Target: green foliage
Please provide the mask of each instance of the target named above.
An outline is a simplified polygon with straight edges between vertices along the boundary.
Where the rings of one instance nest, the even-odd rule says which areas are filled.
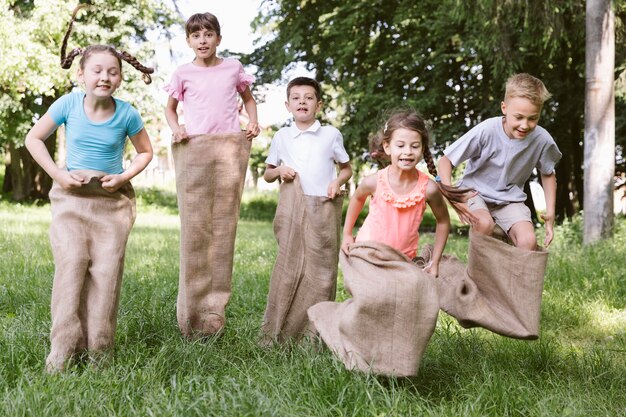
[[[276,210],[278,198],[276,193],[261,193],[253,196],[242,201],[240,209],[240,218],[248,220],[272,221]]]
[[[270,222],[240,221],[234,263],[233,293],[227,311],[227,328],[222,337],[189,343],[178,334],[175,308],[178,283],[178,216],[140,207],[137,221],[129,239],[118,317],[115,358],[108,368],[98,369],[82,362],[63,375],[49,376],[42,371],[49,346],[50,313],[49,304],[54,267],[48,243],[49,207],[28,207],[0,202],[0,249],[4,257],[0,267],[0,371],[0,415],[161,416],[477,416],[620,416],[626,414],[624,385],[626,340],[624,311],[626,294],[622,255],[626,250],[626,227],[618,228],[615,238],[593,247],[583,247],[580,241],[564,239],[569,225],[558,227],[548,263],[542,309],[542,332],[539,340],[532,342],[507,339],[481,329],[465,330],[442,311],[416,377],[400,379],[376,377],[348,370],[318,343],[263,350],[257,344],[276,247]],[[463,258],[467,250],[467,239],[451,237],[446,251]],[[432,236],[425,232],[420,242],[432,242]],[[346,299],[345,289],[339,283],[339,298]]]
[[[0,4],[0,54],[3,64],[0,68],[0,145],[10,142],[21,144],[34,119],[40,117],[54,100],[76,86],[75,73],[77,58],[71,71],[61,70],[59,51],[72,11],[78,2],[68,2],[64,0],[42,0],[35,2],[22,2],[2,0]],[[164,33],[177,19],[161,0],[144,0],[140,2],[125,0],[95,0],[88,2],[93,5],[80,12],[68,45],[68,51],[77,46],[86,46],[90,44],[111,44],[122,50],[126,50],[148,65],[154,51],[152,45],[146,42],[146,34],[152,30]],[[126,65],[124,73],[125,80],[117,96],[135,104],[146,117],[146,124],[154,121],[148,116],[161,111],[154,98],[147,90],[133,68]]]
[[[561,2],[490,0],[472,3],[472,7],[460,0],[326,1],[271,0],[265,2],[255,22],[255,29],[260,35],[256,50],[246,61],[259,67],[258,77],[265,82],[281,79],[284,70],[303,64],[315,74],[339,108],[327,110],[346,138],[347,149],[352,156],[363,155],[369,135],[381,127],[384,111],[403,105],[413,106],[432,122],[433,148],[440,150],[481,120],[499,114],[505,80],[515,72],[528,72],[542,79],[554,97],[544,106],[541,123],[554,137],[564,155],[557,170],[559,189],[556,214],[561,218],[576,212],[576,201],[570,200],[570,193],[580,200],[582,193],[582,153],[584,101],[585,28],[585,3],[575,0]],[[618,2],[617,44],[624,39],[625,2]],[[626,68],[624,51],[617,54],[617,68],[620,73]],[[619,127],[626,114],[616,113]]]

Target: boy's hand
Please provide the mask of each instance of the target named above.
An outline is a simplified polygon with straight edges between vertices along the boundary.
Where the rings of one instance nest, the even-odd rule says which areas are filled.
[[[102,184],[102,188],[107,191],[111,193],[116,191],[127,182],[118,174],[110,174],[102,177],[100,180]]]
[[[250,122],[247,124],[246,131],[246,138],[250,141],[260,133],[260,129],[257,122]]]
[[[339,184],[339,179],[334,179],[336,180],[331,181],[327,189],[327,196],[329,199],[333,199],[339,195],[340,194],[340,190],[341,184]]]
[[[354,243],[355,239],[352,235],[344,235],[341,247],[341,250],[345,253],[343,254],[349,255],[349,246]]]
[[[548,247],[551,243],[553,239],[554,235],[553,229],[554,221],[554,215],[544,214],[543,213],[540,217],[544,220],[545,224],[545,232],[544,247]]]
[[[176,131],[173,131],[172,138],[172,142],[175,143],[179,143],[187,139],[188,139],[188,135],[184,126],[180,126]]]
[[[293,181],[295,177],[296,174],[295,170],[287,166],[282,165],[277,168],[280,177],[282,181],[289,182]]]
[[[54,179],[63,189],[68,190],[78,188],[82,186],[85,181],[84,178],[76,174],[70,172],[64,169],[59,169],[55,175]]]

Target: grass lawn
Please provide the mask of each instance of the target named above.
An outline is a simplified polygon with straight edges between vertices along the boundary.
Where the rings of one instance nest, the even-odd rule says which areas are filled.
[[[233,294],[227,312],[227,330],[222,338],[190,343],[179,337],[175,314],[178,274],[178,217],[171,211],[139,206],[137,222],[130,237],[118,319],[115,359],[109,368],[101,369],[78,365],[63,375],[46,375],[43,370],[49,346],[50,300],[53,266],[48,240],[49,206],[18,206],[0,202],[0,400],[0,416],[127,416],[599,416],[626,416],[626,226],[623,218],[618,220],[618,231],[614,239],[586,249],[580,245],[580,220],[560,227],[550,253],[543,302],[541,339],[531,342],[508,339],[480,329],[464,330],[443,312],[423,359],[418,377],[408,379],[382,378],[349,371],[326,350],[316,345],[266,349],[257,347],[257,337],[263,314],[270,275],[276,249],[270,222],[242,220],[239,225],[234,270]],[[467,239],[452,235],[447,250],[465,259]],[[339,299],[347,297],[340,283]]]

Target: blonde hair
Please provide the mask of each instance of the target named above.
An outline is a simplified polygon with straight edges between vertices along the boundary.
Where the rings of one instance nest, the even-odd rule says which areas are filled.
[[[525,98],[534,104],[540,107],[552,96],[540,79],[526,73],[519,73],[509,77],[506,83],[504,100],[506,100],[510,98],[519,97]]]

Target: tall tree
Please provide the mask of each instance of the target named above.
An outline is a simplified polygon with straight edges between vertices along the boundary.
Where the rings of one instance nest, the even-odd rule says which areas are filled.
[[[588,244],[611,235],[613,227],[613,190],[615,159],[615,116],[614,93],[615,18],[612,0],[587,0],[586,31],[587,36],[586,51],[586,81],[584,162],[585,166],[584,227],[584,242]]]
[[[12,193],[13,199],[46,198],[51,184],[50,179],[34,162],[23,146],[23,140],[33,121],[42,115],[53,101],[75,87],[75,69],[67,71],[61,69],[59,63],[59,50],[72,10],[79,3],[61,0],[16,1],[12,0],[0,0],[0,55],[2,59],[0,70],[0,145],[4,151],[6,166],[3,191]],[[140,2],[129,0],[91,0],[87,13],[81,12],[70,42],[69,48],[96,43],[112,44],[127,50],[144,61],[153,54],[153,47],[146,42],[148,30],[164,32],[177,19],[161,0],[147,0]],[[125,80],[119,93],[121,98],[128,98],[141,109],[150,108],[145,114],[155,113],[156,101],[128,68],[125,72]],[[54,156],[55,138],[51,138],[46,142]]]
[[[256,23],[257,32],[261,34],[255,52],[246,59],[259,67],[258,75],[262,81],[270,82],[281,78],[284,70],[303,62],[335,94],[331,97],[338,106],[328,113],[338,118],[351,155],[363,155],[368,136],[380,126],[381,112],[403,104],[413,106],[430,119],[436,148],[441,149],[484,118],[498,115],[506,78],[514,72],[528,72],[541,78],[553,94],[553,99],[544,106],[541,123],[555,138],[564,155],[557,169],[558,184],[557,215],[559,219],[575,214],[582,206],[583,188],[584,67],[585,35],[580,29],[585,23],[585,6],[577,0],[542,1],[482,0],[467,8],[467,2],[459,0],[378,0],[345,2],[337,0],[266,0]]]

